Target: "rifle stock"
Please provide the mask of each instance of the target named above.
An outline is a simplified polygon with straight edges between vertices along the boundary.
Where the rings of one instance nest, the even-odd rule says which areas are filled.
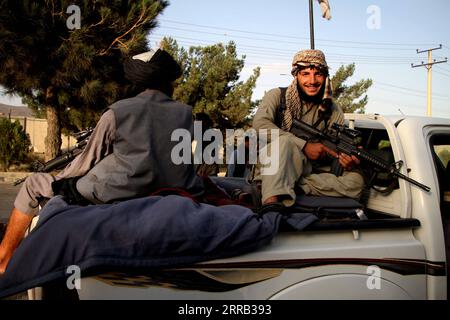
[[[399,172],[402,162],[391,164],[363,149],[359,148],[354,141],[358,134],[358,131],[347,128],[343,126],[336,125],[334,128],[336,132],[335,135],[331,135],[305,123],[305,122],[294,119],[291,132],[298,137],[307,141],[316,141],[320,142],[335,152],[351,155],[358,157],[362,162],[366,162],[382,172],[386,172],[394,176],[405,180],[415,185],[428,192],[429,192],[431,188]]]

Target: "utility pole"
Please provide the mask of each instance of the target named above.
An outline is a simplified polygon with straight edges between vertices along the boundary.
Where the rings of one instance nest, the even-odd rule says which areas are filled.
[[[314,25],[313,6],[313,0],[309,0],[309,10],[310,28],[310,45],[312,50],[316,49],[315,48],[314,37]]]
[[[440,63],[444,63],[448,62],[446,57],[445,60],[438,61],[432,59],[432,51],[442,49],[442,44],[440,44],[440,46],[436,48],[433,48],[419,51],[419,49],[416,49],[417,54],[425,52],[428,52],[428,63],[424,63],[422,60],[422,63],[417,65],[411,64],[412,69],[413,68],[420,67],[424,66],[428,71],[428,75],[427,96],[427,116],[432,116],[432,82],[432,65]]]

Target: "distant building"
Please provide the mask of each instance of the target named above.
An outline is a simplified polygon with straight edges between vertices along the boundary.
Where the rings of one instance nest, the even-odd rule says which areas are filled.
[[[33,114],[32,110],[28,107],[24,106],[13,106],[2,104],[0,102],[0,117],[25,117],[32,118]]]
[[[32,152],[41,154],[45,153],[45,139],[47,132],[47,120],[43,119],[35,118],[31,109],[25,106],[17,107],[19,106],[13,106],[2,104],[0,102],[0,117],[8,118],[12,121],[20,120],[19,121],[23,127],[25,132],[29,135],[31,143],[32,148]],[[62,144],[61,148],[64,149],[75,144],[77,142],[73,137],[62,135]]]

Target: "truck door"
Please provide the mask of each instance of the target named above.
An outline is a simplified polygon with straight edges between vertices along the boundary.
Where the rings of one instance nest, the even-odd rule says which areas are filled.
[[[432,136],[430,140],[430,145],[433,155],[435,168],[439,184],[440,204],[445,239],[447,267],[447,297],[449,297],[450,279],[449,275],[450,273],[450,133],[440,133]]]

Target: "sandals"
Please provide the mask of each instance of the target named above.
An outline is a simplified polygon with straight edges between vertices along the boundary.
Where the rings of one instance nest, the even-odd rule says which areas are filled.
[[[272,202],[274,203],[265,204],[261,205],[258,209],[257,212],[259,215],[262,215],[269,212],[278,212],[282,213],[287,208],[280,202]]]

